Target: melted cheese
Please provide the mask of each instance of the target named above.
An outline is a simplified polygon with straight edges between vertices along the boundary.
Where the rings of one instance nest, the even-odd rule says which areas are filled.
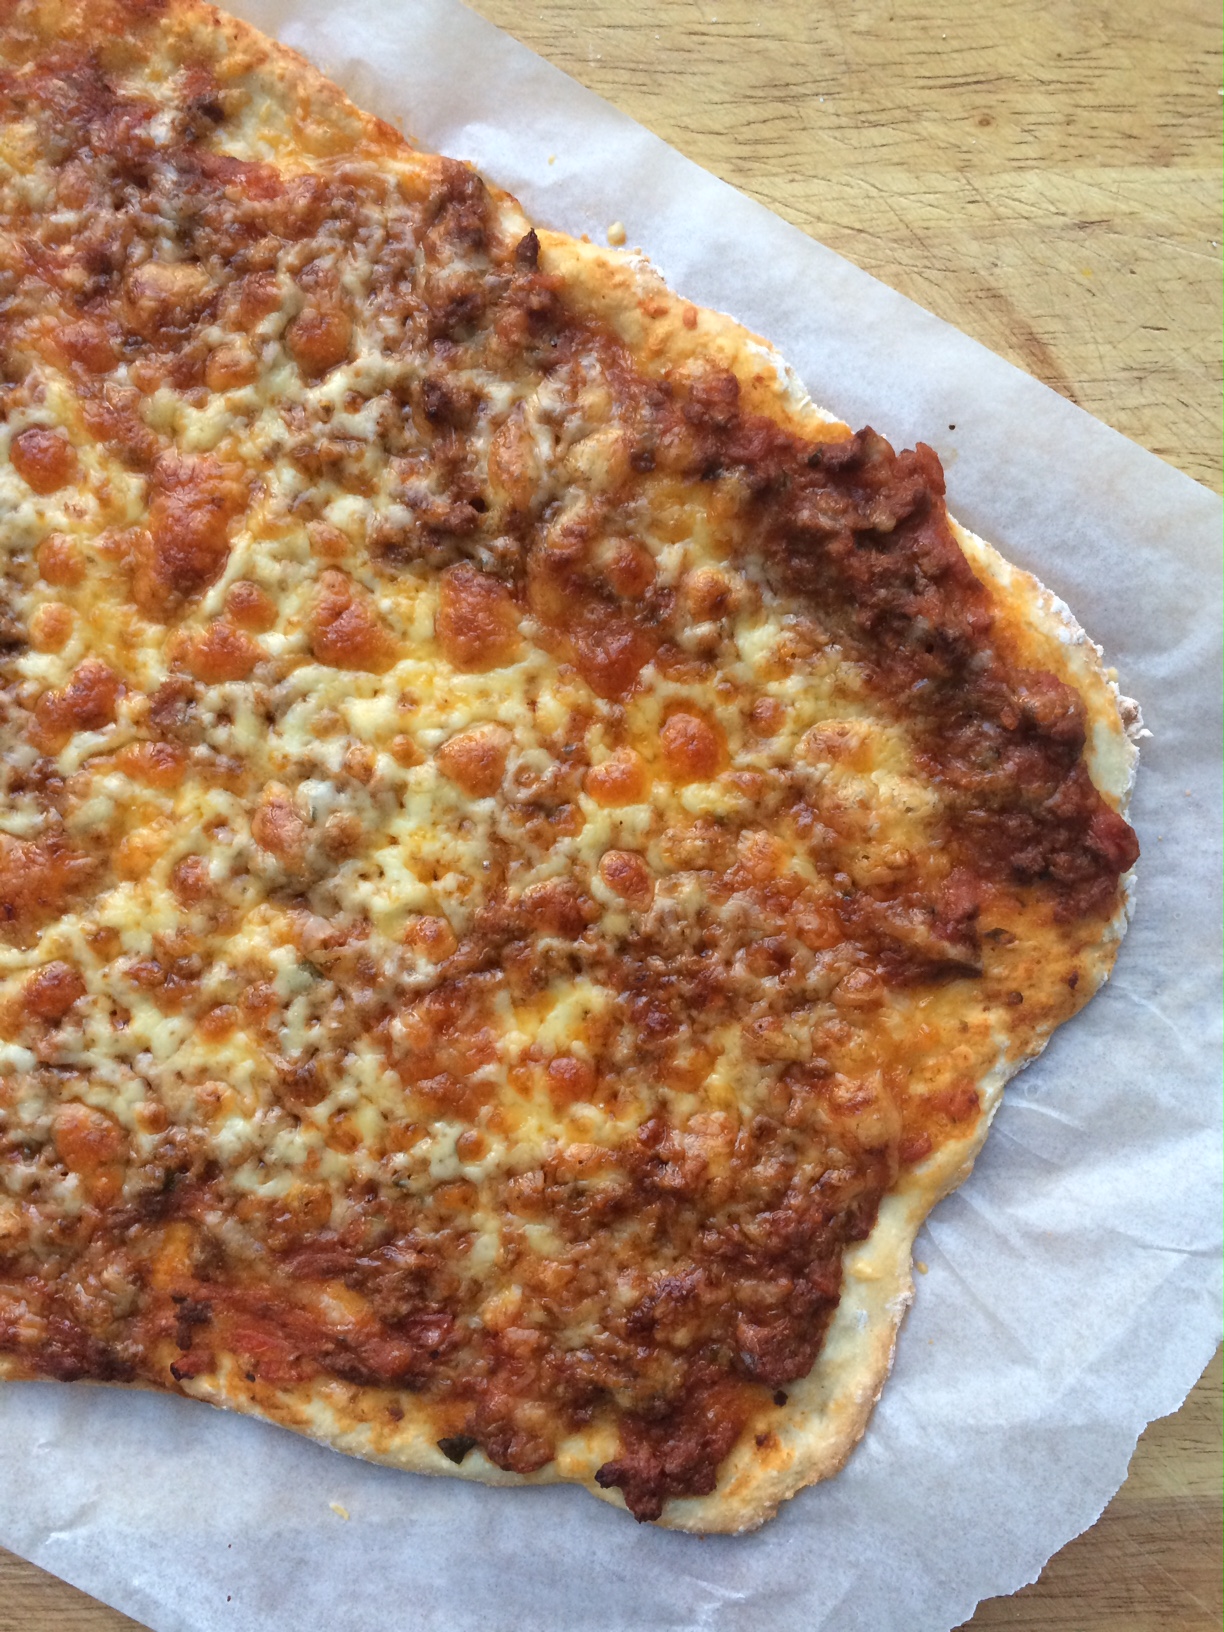
[[[470,1363],[440,1403],[516,1371],[542,1345],[588,1387],[507,1406],[490,1384],[473,1410],[500,1465],[530,1471],[578,1411],[648,1410],[683,1395],[686,1364],[738,1310],[739,1377],[770,1383],[819,1343],[825,1287],[800,1348],[771,1359],[771,1312],[796,1299],[797,1250],[771,1245],[785,1216],[835,1277],[843,1240],[815,1236],[814,1196],[838,1222],[978,1114],[974,1084],[1008,1046],[1007,1005],[1025,967],[1021,934],[1045,909],[1013,890],[991,900],[997,939],[978,968],[940,906],[950,882],[945,790],[923,744],[840,626],[778,573],[754,527],[751,491],[732,473],[691,474],[701,367],[677,366],[661,393],[601,325],[569,316],[519,211],[458,168],[355,129],[328,131],[237,54],[208,60],[209,90],[188,93],[195,42],[180,73],[154,53],[115,61],[86,121],[94,132],[133,106],[126,184],[106,146],[50,162],[51,89],[0,120],[0,271],[15,287],[6,342],[27,370],[6,392],[0,436],[0,543],[13,651],[5,662],[1,828],[13,882],[0,963],[5,1236],[21,1241],[21,1275],[76,1278],[79,1327],[153,1381],[179,1380],[196,1338],[165,1300],[255,1284],[314,1325],[295,1351],[335,1370],[337,1345],[365,1343],[365,1372],[394,1381],[407,1320],[449,1320]],[[206,1365],[270,1366],[243,1303]],[[93,1217],[150,1219],[96,1272],[99,1244],[58,1226]],[[44,284],[21,271],[20,238],[35,237],[56,271]],[[149,1201],[180,1182],[190,1198],[174,1216]],[[15,1333],[30,1311],[0,1267]],[[974,973],[979,999],[969,1008],[947,974]],[[1072,1005],[1064,993],[1032,1020],[1047,1027]],[[19,874],[42,866],[50,882],[24,894]],[[706,1300],[690,1315],[658,1313],[690,1295]]]

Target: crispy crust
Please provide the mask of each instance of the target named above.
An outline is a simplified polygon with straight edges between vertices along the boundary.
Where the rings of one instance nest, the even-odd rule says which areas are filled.
[[[980,1086],[983,1110],[968,1138],[946,1142],[885,1199],[870,1237],[845,1255],[842,1299],[817,1363],[807,1377],[789,1387],[789,1402],[763,1446],[748,1435],[723,1463],[718,1487],[710,1496],[670,1500],[660,1523],[690,1532],[742,1532],[757,1527],[797,1490],[839,1471],[862,1434],[890,1369],[899,1325],[913,1294],[911,1256],[914,1237],[931,1208],[968,1175],[1000,1102],[1005,1082],[1046,1046],[1051,1027],[1017,1025],[999,1038],[997,1060]],[[716,360],[738,377],[745,406],[805,435],[850,436],[850,429],[810,401],[796,377],[768,344],[726,316],[694,307],[669,291],[643,257],[606,250],[551,232],[540,232],[541,266],[562,278],[569,304],[605,323],[629,345],[640,368],[661,374],[693,360]],[[457,1467],[437,1449],[424,1411],[413,1418],[413,1395],[325,1381],[295,1390],[248,1383],[230,1360],[215,1377],[183,1380],[182,1393],[294,1429],[336,1449],[413,1472],[457,1476],[495,1485],[575,1481],[612,1504],[624,1506],[620,1491],[599,1488],[593,1474],[617,1449],[606,1429],[572,1435],[545,1470],[525,1477],[502,1471],[475,1449]],[[295,113],[322,146],[342,140],[369,152],[401,153],[404,140],[391,127],[362,113],[302,57],[197,0],[174,0],[164,9],[149,7],[142,18],[108,0],[48,1],[72,32],[102,40],[124,32],[117,24],[156,34],[180,62],[198,48],[213,56],[220,33],[225,53]],[[1121,697],[1099,654],[1064,605],[1029,575],[1011,566],[988,544],[954,523],[956,535],[977,576],[991,587],[998,616],[1022,636],[1035,664],[1050,669],[1081,691],[1091,721],[1088,760],[1093,781],[1116,810],[1126,810],[1136,762],[1137,709]],[[1085,994],[1097,989],[1110,972],[1129,912],[1129,877],[1124,905],[1078,961]],[[513,198],[493,188],[507,232],[528,227]],[[1033,961],[1024,988],[1039,994],[1062,977]],[[16,1379],[32,1375],[0,1356],[0,1376]],[[400,1410],[400,1421],[388,1418],[388,1403]]]

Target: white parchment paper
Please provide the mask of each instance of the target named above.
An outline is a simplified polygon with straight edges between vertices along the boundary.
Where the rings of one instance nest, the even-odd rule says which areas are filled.
[[[699,169],[453,0],[240,0],[234,9],[305,53],[370,110],[398,119],[426,145],[475,161],[544,223],[599,238],[618,219],[684,295],[731,313],[779,345],[821,404],[906,446],[922,437],[944,456],[953,512],[1060,593],[1108,653],[1151,726],[1133,811],[1143,846],[1136,916],[1111,984],[1010,1089],[973,1178],[935,1213],[916,1250],[930,1267],[901,1336],[894,1375],[861,1446],[838,1479],[800,1495],[755,1536],[698,1540],[640,1526],[575,1489],[498,1491],[371,1468],[268,1427],[175,1399],[42,1384],[0,1388],[0,1542],[163,1632],[385,1632],[619,1632],[706,1628],[714,1632],[947,1632],[982,1599],[1033,1580],[1050,1554],[1093,1521],[1120,1483],[1142,1426],[1177,1407],[1211,1355],[1220,1331],[1219,939],[1219,502],[1213,495]]]

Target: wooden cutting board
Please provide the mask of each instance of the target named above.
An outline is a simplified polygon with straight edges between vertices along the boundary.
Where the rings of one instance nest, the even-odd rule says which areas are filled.
[[[1199,480],[1220,490],[1220,17],[1216,0],[1035,0],[1025,7],[966,0],[561,0],[476,0],[477,9],[714,172]],[[1221,1368],[1218,1357],[1181,1411],[1144,1435],[1125,1486],[1095,1527],[1056,1556],[1033,1588],[982,1605],[967,1627],[1039,1632],[1216,1632],[1220,1625]],[[0,1632],[116,1632],[136,1624],[0,1550]]]

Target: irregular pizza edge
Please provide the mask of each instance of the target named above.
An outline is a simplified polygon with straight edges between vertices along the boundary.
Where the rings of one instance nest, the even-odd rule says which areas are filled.
[[[913,1297],[911,1266],[914,1238],[932,1208],[969,1176],[1009,1080],[1044,1049],[1053,1031],[1046,1030],[1001,1048],[995,1068],[978,1085],[983,1111],[966,1138],[949,1141],[884,1199],[870,1237],[844,1256],[842,1297],[816,1365],[806,1378],[787,1387],[786,1424],[761,1448],[746,1434],[721,1465],[718,1489],[709,1496],[669,1500],[660,1525],[695,1532],[742,1532],[760,1526],[796,1491],[838,1473],[861,1437],[890,1372],[900,1323]],[[796,374],[770,344],[724,314],[693,306],[669,289],[643,255],[604,249],[557,233],[541,233],[541,265],[562,274],[581,308],[610,326],[646,365],[659,371],[696,357],[712,358],[738,377],[743,404],[806,436],[850,435],[849,427],[811,400]],[[1090,727],[1084,756],[1093,782],[1113,807],[1125,816],[1134,782],[1142,724],[1138,705],[1122,695],[1097,646],[1062,601],[1033,576],[1007,561],[993,546],[950,518],[953,534],[978,578],[989,586],[1002,614],[1024,624],[1037,642],[1044,665],[1074,686],[1085,702]],[[1122,905],[1102,929],[1086,979],[1090,995],[1108,979],[1131,912],[1134,870],[1123,878]],[[620,1495],[589,1485],[596,1495],[620,1503]]]

